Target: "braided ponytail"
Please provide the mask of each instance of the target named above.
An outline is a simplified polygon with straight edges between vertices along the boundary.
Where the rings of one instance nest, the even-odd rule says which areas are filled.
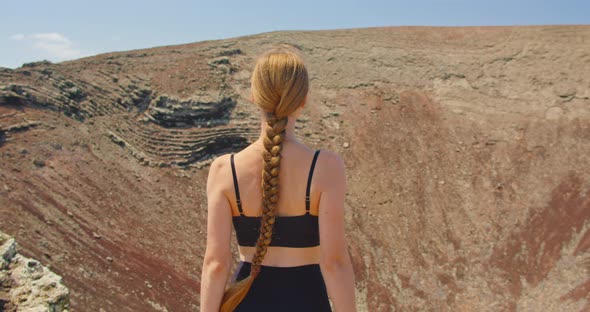
[[[252,90],[256,104],[260,106],[265,114],[265,127],[262,176],[261,184],[262,190],[262,214],[260,232],[256,245],[249,276],[231,285],[226,289],[222,301],[220,311],[225,312],[233,311],[247,294],[254,280],[260,272],[262,263],[272,239],[275,215],[279,198],[279,171],[285,130],[288,120],[287,116],[296,110],[304,102],[308,89],[308,75],[301,59],[294,53],[288,50],[276,49],[265,53],[257,63],[252,76]]]
[[[265,127],[266,135],[264,142],[262,180],[261,184],[263,198],[262,203],[263,211],[259,236],[257,240],[255,253],[252,262],[250,275],[229,287],[224,294],[220,311],[225,312],[233,311],[246,295],[250,288],[253,281],[259,274],[262,262],[272,239],[273,229],[275,221],[275,212],[279,197],[279,174],[282,145],[288,118],[277,119],[274,113],[266,113],[267,118]]]

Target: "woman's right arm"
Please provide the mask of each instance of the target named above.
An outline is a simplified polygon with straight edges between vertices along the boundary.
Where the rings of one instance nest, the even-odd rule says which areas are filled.
[[[201,291],[200,312],[214,311],[218,311],[224,294],[226,284],[230,274],[232,257],[231,250],[231,208],[227,198],[223,192],[227,187],[227,183],[222,182],[227,175],[229,169],[225,166],[229,161],[229,154],[214,159],[209,170],[209,176],[207,182],[207,200],[208,204],[207,225],[206,249],[203,261],[201,276]]]
[[[324,160],[319,168],[324,172],[321,179],[322,190],[319,203],[320,258],[320,266],[329,296],[337,312],[356,311],[355,290],[354,273],[346,242],[344,215],[344,202],[347,188],[344,163],[340,156],[327,150],[326,153],[322,153]]]

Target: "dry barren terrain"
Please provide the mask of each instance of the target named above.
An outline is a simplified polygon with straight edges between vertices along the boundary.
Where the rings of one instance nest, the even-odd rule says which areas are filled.
[[[200,271],[205,244],[206,210],[205,183],[211,158],[243,148],[259,135],[257,108],[248,101],[250,73],[257,55],[276,43],[290,43],[299,48],[307,63],[312,81],[309,102],[297,125],[298,136],[312,147],[338,151],[346,161],[349,190],[346,201],[348,233],[356,277],[360,311],[590,311],[590,26],[537,26],[533,27],[478,27],[456,28],[404,27],[269,33],[229,39],[106,54],[55,64],[44,62],[31,63],[14,70],[0,68],[0,229],[15,238],[23,255],[37,259],[63,277],[63,283],[70,288],[72,311],[189,311],[198,310]]]

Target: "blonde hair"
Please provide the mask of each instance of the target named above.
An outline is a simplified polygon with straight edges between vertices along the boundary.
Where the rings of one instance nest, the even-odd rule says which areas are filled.
[[[282,144],[289,115],[296,111],[304,102],[309,88],[308,74],[302,59],[285,44],[264,53],[257,61],[252,75],[251,82],[252,95],[255,103],[262,109],[266,121],[264,142],[262,180],[262,203],[263,212],[261,220],[260,234],[256,244],[256,250],[252,260],[250,275],[246,278],[234,283],[227,288],[223,297],[220,312],[233,311],[247,294],[253,281],[259,274],[262,262],[272,239],[273,226],[275,222],[275,213],[279,197],[279,174]]]

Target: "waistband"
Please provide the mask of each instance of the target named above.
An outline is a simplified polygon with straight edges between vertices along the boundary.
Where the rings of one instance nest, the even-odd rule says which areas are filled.
[[[274,284],[279,283],[292,283],[297,281],[306,280],[317,278],[318,279],[322,278],[322,272],[319,264],[314,263],[312,264],[308,264],[296,266],[282,267],[275,266],[261,265],[260,273],[257,279],[257,283],[262,283],[270,281]],[[238,266],[231,279],[233,281],[240,280],[247,277],[251,270],[252,262],[240,261]]]
[[[276,266],[261,265],[261,269],[264,269],[265,271],[278,270],[284,271],[287,270],[298,270],[311,268],[315,269],[320,267],[321,266],[317,263],[313,263],[311,264],[307,264],[295,266],[282,267]],[[239,267],[251,267],[252,263],[247,261],[240,261],[239,263]]]

